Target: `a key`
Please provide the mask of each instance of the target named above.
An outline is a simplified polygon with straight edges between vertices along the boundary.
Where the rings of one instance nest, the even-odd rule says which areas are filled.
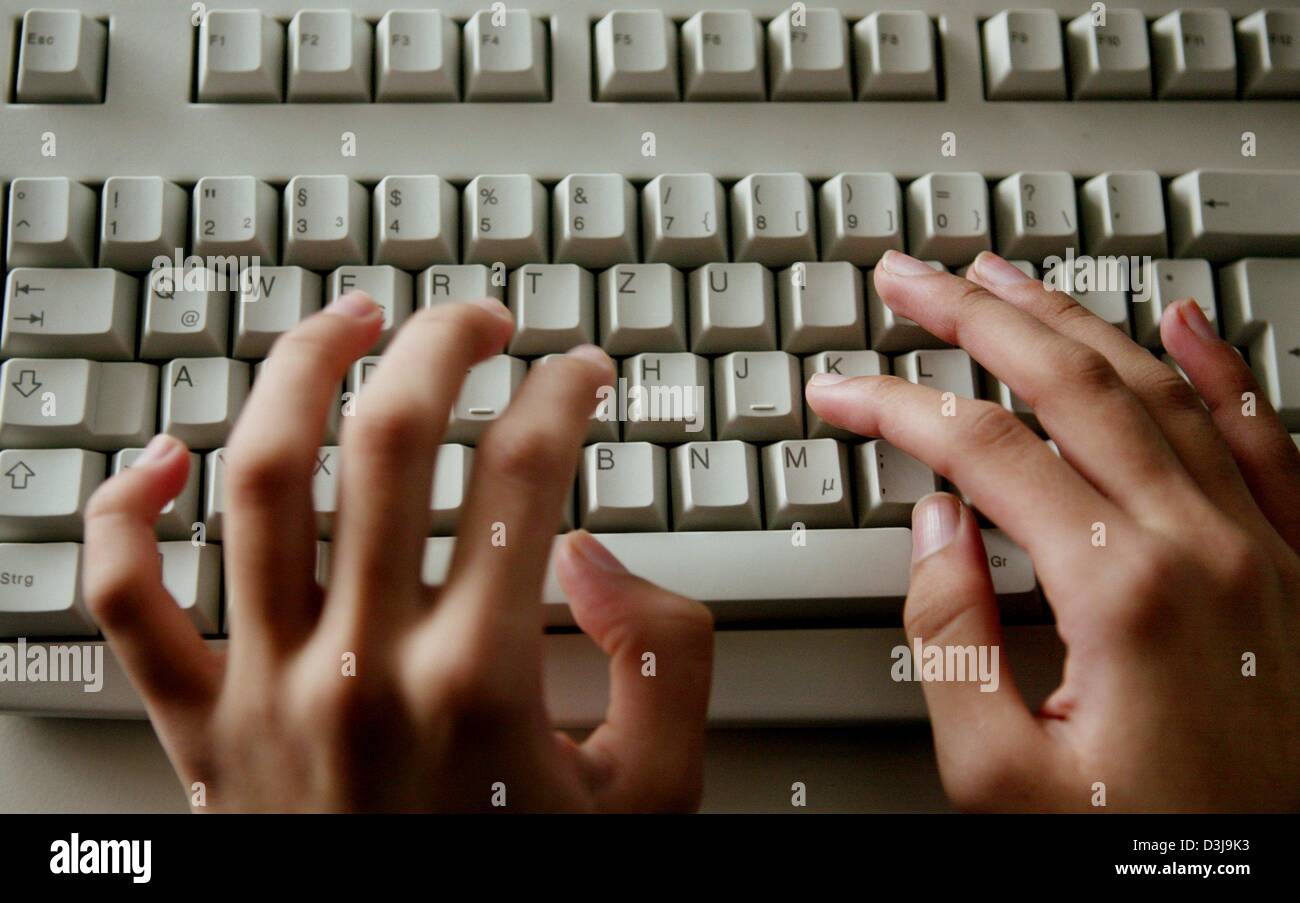
[[[772,266],[786,265],[802,260],[816,260],[817,247],[812,188],[805,176],[792,173],[749,175],[733,186],[731,193],[731,227],[736,260],[757,262]]]
[[[258,261],[261,265],[272,266],[276,263],[279,225],[279,197],[275,189],[263,181],[247,176],[205,177],[196,182],[193,194],[193,253],[199,257],[230,256],[243,257]]]
[[[174,360],[163,366],[161,379],[160,418],[161,431],[177,437],[195,449],[211,449],[223,446],[241,410],[249,392],[251,377],[250,366],[245,362],[216,357],[212,358],[183,358]]]
[[[403,10],[386,12],[376,27],[376,100],[381,102],[392,101],[456,101],[459,95],[460,83],[460,30],[458,24],[438,10]]]
[[[709,364],[705,358],[689,353],[643,353],[624,359],[623,374],[628,398],[624,431],[626,440],[671,444],[689,441],[706,441],[712,439],[712,420],[710,402]]]
[[[414,296],[413,279],[409,273],[391,266],[344,266],[334,271],[329,278],[327,290],[327,301],[331,302],[342,295],[354,291],[364,291],[381,308],[383,315],[383,325],[379,338],[373,347],[377,350],[384,349],[414,310]]]
[[[1295,304],[1296,285],[1300,285],[1300,260],[1248,258],[1225,268],[1220,274],[1220,301],[1223,313],[1223,335],[1231,344],[1247,348],[1252,369],[1270,403],[1290,430],[1300,430],[1300,307]]]
[[[95,636],[98,631],[84,604],[81,593],[81,545],[77,542],[28,544],[0,544],[0,571],[7,579],[0,580],[0,636],[15,637]]]
[[[438,303],[462,301],[488,297],[504,300],[504,288],[500,281],[494,279],[493,271],[483,264],[467,265],[434,265],[421,272],[417,285],[417,303],[420,308],[426,308]]]
[[[803,396],[798,361],[791,355],[781,351],[762,352],[733,352],[714,361],[714,383],[717,435],[718,439],[738,439],[748,441],[772,441],[803,438]]]
[[[956,397],[974,399],[978,397],[976,369],[968,353],[960,349],[915,350],[894,359],[894,372],[908,381],[932,388],[945,395],[951,393]]]
[[[205,270],[192,271],[202,285],[189,289],[187,274],[170,269],[153,269],[146,274],[140,346],[140,358],[162,360],[179,357],[223,356],[227,353],[228,329],[231,301],[230,291],[215,289],[216,277]]]
[[[1235,43],[1232,20],[1227,9],[1204,9],[1174,10],[1158,19],[1151,26],[1151,43],[1154,57],[1157,95],[1163,99],[1192,98],[1233,98],[1237,88],[1237,69]]]
[[[156,177],[110,177],[103,187],[99,244],[99,266],[130,270],[144,270],[150,268],[157,257],[175,258],[184,249],[188,210],[187,195],[179,186]]]
[[[600,328],[600,344],[610,355],[625,355],[643,351],[675,352],[687,350],[687,321],[684,279],[680,271],[665,264],[618,264],[604,271],[598,278],[598,321]]]
[[[1039,263],[1052,256],[1064,258],[1068,249],[1078,250],[1079,242],[1075,187],[1073,177],[1067,172],[1019,172],[999,182],[994,192],[998,250],[1003,257],[1029,260]]]
[[[171,541],[159,543],[159,551],[162,561],[162,578],[163,586],[190,620],[198,632],[205,635],[212,635],[220,632],[221,547],[216,545],[197,545],[188,541]]]
[[[538,181],[526,175],[483,175],[475,178],[468,184],[463,195],[464,245],[465,262],[492,265],[499,262],[510,270],[529,263],[547,263],[550,241],[547,197],[545,189]]]
[[[459,196],[454,186],[438,176],[388,176],[375,189],[372,221],[375,262],[411,270],[417,270],[435,264],[455,263],[459,255]]]
[[[1146,277],[1150,290],[1150,299],[1140,302],[1135,294],[1132,307],[1135,339],[1152,350],[1161,346],[1160,322],[1165,310],[1176,301],[1185,298],[1195,299],[1210,322],[1217,330],[1216,298],[1214,274],[1208,261],[1192,259],[1177,260],[1161,259],[1152,262],[1150,271]]]
[[[555,262],[572,263],[592,269],[601,269],[623,262],[635,262],[638,256],[639,234],[636,192],[623,176],[615,174],[585,174],[566,176],[554,189]]]
[[[1149,99],[1152,92],[1152,72],[1146,20],[1141,11],[1134,9],[1106,9],[1101,17],[1090,10],[1074,19],[1066,26],[1074,96],[1078,99]]]
[[[647,262],[664,262],[683,268],[699,266],[710,262],[728,260],[727,215],[722,187],[713,175],[697,174],[664,174],[653,179],[643,188],[642,211]]]
[[[788,529],[799,523],[806,528],[853,527],[853,518],[848,478],[847,453],[844,445],[832,439],[809,439],[777,442],[762,449],[766,521],[769,529]]]
[[[192,538],[194,524],[199,521],[199,514],[201,487],[201,458],[197,453],[189,452],[190,465],[185,485],[177,496],[166,503],[155,522],[155,530],[160,540],[187,540]],[[113,476],[134,465],[144,449],[140,447],[121,449],[113,456],[111,470]]]
[[[511,274],[508,293],[510,309],[515,318],[515,330],[508,346],[511,355],[532,356],[566,351],[577,345],[595,343],[595,311],[594,280],[589,271],[570,264],[528,264]]]
[[[882,375],[891,372],[887,359],[876,351],[860,350],[837,350],[821,352],[803,359],[803,375],[805,383],[815,374],[824,373],[849,377]],[[805,401],[805,414],[808,438],[833,438],[849,441],[855,438],[851,432],[826,424]]]
[[[907,189],[909,244],[912,255],[927,260],[933,259],[948,265],[967,264],[982,251],[991,249],[987,186],[982,175],[969,172],[926,174],[910,184]]]
[[[939,482],[934,472],[917,460],[883,440],[877,439],[855,446],[852,453],[854,476],[857,491],[858,527],[911,527],[912,508],[916,502],[939,489]]]
[[[282,100],[283,68],[285,34],[283,24],[257,10],[211,10],[204,15],[199,25],[197,98],[201,102],[219,103],[240,102],[278,102]]]
[[[767,24],[767,53],[772,96],[773,101],[815,101],[852,100],[850,74],[848,31],[842,13],[838,9],[804,8],[798,16],[791,9],[784,12]]]
[[[5,286],[5,316],[0,344],[0,353],[7,357],[68,357],[85,355],[97,360],[129,360],[134,357],[137,298],[139,291],[135,278],[109,269],[44,269],[19,268],[10,270]]]
[[[104,23],[73,10],[27,10],[23,15],[15,91],[18,103],[101,103],[104,92],[104,64],[108,37]]]
[[[595,31],[597,99],[601,101],[676,101],[679,96],[678,71],[678,50],[676,26],[661,10],[620,10],[608,13],[596,24]]]
[[[1236,33],[1243,95],[1248,98],[1300,98],[1300,11],[1283,9],[1261,9],[1236,22]]]
[[[819,213],[823,260],[842,260],[865,266],[874,265],[887,250],[903,250],[902,194],[898,181],[891,173],[848,173],[837,175],[822,185],[819,194]]]
[[[547,41],[547,30],[541,20],[525,10],[481,10],[471,17],[464,27],[465,76],[465,99],[469,101],[545,101],[549,99]]]
[[[268,355],[276,339],[321,307],[322,290],[321,279],[317,274],[299,267],[262,267],[259,271],[246,270],[241,274],[240,291],[235,303],[234,320],[233,355],[238,358],[257,359]]]
[[[762,29],[752,12],[743,10],[702,11],[695,14],[682,25],[681,32],[685,101],[763,101],[766,96]]]
[[[1286,257],[1300,256],[1300,172],[1242,172],[1215,170],[1199,170],[1174,178],[1169,187],[1170,231],[1175,257],[1203,257],[1214,263],[1224,263],[1240,257],[1255,255]]]
[[[1065,72],[1060,19],[1054,10],[1030,9],[1026,10],[1003,10],[985,21],[983,27],[984,67],[987,95],[990,100],[1066,100]]]
[[[1085,182],[1081,191],[1081,214],[1086,252],[1092,256],[1134,256],[1163,257],[1168,255],[1163,189],[1158,173],[1148,171],[1105,172]]]
[[[490,423],[503,414],[525,376],[527,368],[524,362],[518,358],[503,354],[491,357],[470,368],[452,411],[444,442],[474,445]]]
[[[857,90],[859,99],[873,101],[898,100],[935,100],[938,96],[938,89],[933,26],[927,14],[917,11],[878,11],[868,15],[854,26],[853,31],[858,72]]]
[[[106,461],[103,454],[79,449],[0,450],[0,542],[52,542],[81,540],[85,508],[90,496],[105,478]]]
[[[669,529],[666,452],[664,448],[644,442],[595,443],[584,448],[578,482],[578,519],[581,527],[594,532],[661,532]]]
[[[866,287],[866,301],[870,347],[874,350],[891,353],[915,349],[949,347],[945,343],[925,330],[913,320],[895,313],[881,298],[875,286],[874,271],[868,271],[864,279]],[[946,268],[940,261],[925,261],[938,272],[946,272]]]
[[[287,101],[292,102],[367,102],[370,98],[373,61],[371,25],[348,10],[301,10],[293,16],[288,28],[288,80]]]
[[[203,528],[206,539],[219,542],[223,539],[225,498],[224,487],[225,449],[221,448],[209,452],[204,456],[203,517]]]
[[[614,384],[599,387],[584,438],[584,444],[599,442],[620,442],[620,400]],[[529,365],[529,370],[564,357],[563,353],[551,353],[535,359]],[[565,520],[565,529],[572,529],[572,520]]]
[[[94,192],[86,186],[61,177],[14,179],[10,185],[8,223],[5,258],[9,267],[94,267],[96,201]]]
[[[678,531],[761,530],[762,526],[758,456],[756,447],[748,443],[736,441],[715,442],[693,441],[673,448],[670,452],[673,529]]]
[[[297,176],[289,182],[284,195],[285,242],[282,256],[285,264],[302,266],[310,269],[325,270],[344,265],[361,265],[367,262],[370,227],[368,194],[360,184],[341,175],[327,176]]]
[[[690,290],[691,350],[703,354],[713,354],[745,349],[772,350],[777,347],[776,321],[773,278],[770,270],[756,263],[710,264],[691,272],[689,282]]]
[[[866,349],[866,324],[861,270],[846,262],[799,263],[781,272],[777,277],[781,343],[784,350],[796,353],[804,353],[829,348]]]

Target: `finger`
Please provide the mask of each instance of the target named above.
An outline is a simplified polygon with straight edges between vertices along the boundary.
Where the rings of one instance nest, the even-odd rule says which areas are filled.
[[[330,579],[334,597],[350,601],[333,608],[340,618],[359,618],[361,623],[379,627],[385,620],[372,617],[377,605],[404,600],[413,605],[421,595],[420,567],[431,518],[431,499],[434,461],[468,368],[502,350],[512,330],[509,312],[498,300],[484,298],[471,303],[441,304],[417,313],[402,327],[357,398],[355,413],[344,421],[342,432],[342,467],[334,560]]]
[[[1083,476],[1122,506],[1148,515],[1170,511],[1171,485],[1184,488],[1189,497],[1195,488],[1153,421],[1104,356],[1090,348],[1064,336],[973,283],[933,269],[899,252],[889,251],[875,271],[875,281],[882,299],[895,311],[914,320],[938,338],[961,347],[1033,408],[1041,424]]]
[[[1087,553],[1094,523],[1103,522],[1112,533],[1121,535],[1132,526],[1129,517],[1095,489],[1012,414],[993,402],[958,399],[953,407],[945,405],[939,391],[895,377],[846,378],[817,373],[805,390],[809,404],[824,421],[860,435],[881,437],[962,488],[975,505],[1028,552],[1050,597],[1067,595],[1056,590],[1073,589],[1072,581],[1086,578],[1095,565]]]
[[[556,558],[556,573],[579,627],[593,639],[610,658],[610,700],[605,721],[581,746],[587,773],[596,777],[597,808],[606,811],[693,811],[699,805],[713,644],[713,618],[706,606],[666,591],[631,574],[591,534],[578,530],[567,535]]]
[[[132,465],[103,484],[90,499],[85,514],[83,580],[85,601],[131,681],[152,714],[202,709],[214,702],[220,680],[219,660],[204,644],[195,627],[162,585],[162,571],[154,524],[162,508],[180,492],[187,479],[190,458],[183,442],[165,434],[156,436]]]
[[[1244,360],[1229,344],[1219,339],[1195,301],[1184,301],[1170,307],[1161,319],[1161,342],[1177,362],[1206,403],[1212,419],[1227,444],[1259,508],[1293,549],[1300,549],[1300,453]]]
[[[1056,331],[1098,351],[1108,360],[1163,434],[1186,471],[1209,498],[1244,524],[1263,522],[1224,440],[1215,428],[1197,393],[1166,365],[1131,340],[1126,333],[1103,321],[1065,292],[1052,291],[996,255],[984,251],[975,261],[966,277]]]
[[[225,490],[228,501],[224,545],[228,596],[237,628],[233,645],[236,650],[246,643],[253,649],[265,642],[285,646],[301,640],[319,615],[319,594],[314,575],[316,544],[311,483],[330,405],[338,404],[338,388],[350,364],[373,345],[383,327],[381,309],[362,293],[348,293],[277,340],[232,433],[225,452]]]
[[[999,610],[977,521],[972,512],[950,493],[935,493],[920,500],[913,509],[913,559],[909,591],[904,609],[904,624],[910,647],[895,650],[895,668],[903,667],[907,679],[918,679],[931,655],[946,666],[938,679],[924,679],[921,685],[928,706],[943,785],[955,804],[964,809],[1031,809],[1035,786],[1043,784],[1044,764],[1051,756],[1051,743],[1019,694],[1003,652]],[[961,665],[955,674],[946,669],[949,662]]]

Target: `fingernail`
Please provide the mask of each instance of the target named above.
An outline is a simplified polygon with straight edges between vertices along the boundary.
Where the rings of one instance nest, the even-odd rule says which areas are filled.
[[[842,374],[824,373],[819,372],[812,375],[809,381],[809,386],[824,387],[829,387],[845,381],[850,378]]]
[[[978,274],[994,285],[1001,286],[1017,284],[1030,281],[1030,277],[1005,259],[990,252],[980,252],[974,263],[974,267]]]
[[[154,465],[166,459],[180,445],[179,441],[165,433],[155,435],[136,459],[131,466],[138,467]]]
[[[606,572],[623,574],[627,572],[626,568],[597,540],[588,532],[584,530],[576,530],[571,533],[570,542],[575,550],[588,562],[597,568]]]
[[[1207,341],[1218,341],[1218,336],[1214,328],[1197,302],[1189,299],[1181,304],[1178,313],[1185,326],[1200,338]]]
[[[488,311],[513,323],[513,316],[508,308],[498,299],[487,297],[469,299],[467,303],[471,303]]]
[[[911,276],[930,275],[938,272],[928,264],[907,254],[894,250],[890,250],[885,253],[880,263],[889,274],[901,276]]]
[[[931,493],[916,503],[912,514],[913,534],[913,562],[917,562],[946,547],[955,536],[960,519],[960,504],[954,496],[946,493]]]
[[[329,312],[359,318],[367,318],[379,310],[378,306],[364,292],[347,292],[334,299],[325,309]]]

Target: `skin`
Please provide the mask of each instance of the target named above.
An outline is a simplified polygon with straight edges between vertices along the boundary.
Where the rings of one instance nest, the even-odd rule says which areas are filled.
[[[87,602],[141,695],[184,786],[205,783],[208,810],[472,810],[489,808],[492,783],[506,783],[510,810],[689,810],[698,806],[712,639],[708,610],[629,575],[592,537],[578,530],[561,540],[555,566],[579,626],[610,656],[612,696],[606,722],[581,745],[550,729],[541,695],[540,582],[597,387],[614,378],[608,358],[590,347],[531,371],[518,400],[478,446],[473,484],[447,585],[430,590],[418,580],[434,453],[466,367],[504,348],[512,326],[499,302],[440,306],[403,326],[342,430],[346,469],[328,593],[315,584],[310,478],[328,407],[348,364],[374,344],[381,318],[363,297],[347,296],[279,341],[228,444],[226,568],[231,639],[225,656],[210,652],[161,586],[152,522],[184,483],[188,459],[176,439],[157,438],[149,456],[100,487],[87,510],[85,580]],[[1292,810],[1300,808],[1300,614],[1300,456],[1237,353],[1217,339],[1193,302],[1174,304],[1162,319],[1162,341],[1195,388],[1111,326],[986,253],[962,280],[890,251],[875,270],[876,289],[891,308],[968,353],[1033,407],[1061,457],[1012,415],[993,403],[960,399],[949,417],[939,392],[892,377],[813,378],[807,401],[826,422],[892,443],[948,479],[1030,555],[1068,652],[1061,687],[1034,713],[1018,693],[1005,655],[997,692],[981,694],[978,683],[924,683],[945,790],[961,809],[1093,812],[1094,784],[1105,783],[1107,810]],[[907,633],[927,644],[1001,645],[998,611],[976,516],[953,495],[938,493],[916,505],[911,589],[903,612]],[[657,653],[658,677],[640,677],[642,651]],[[340,677],[341,656],[356,655],[357,677]],[[507,547],[490,544],[495,523],[507,524]],[[1255,416],[1242,416],[1242,393],[1258,399]],[[1244,653],[1254,654],[1258,677],[1242,675]]]

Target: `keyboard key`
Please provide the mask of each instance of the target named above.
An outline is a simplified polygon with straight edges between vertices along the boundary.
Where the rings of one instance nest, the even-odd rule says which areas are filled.
[[[367,263],[369,251],[369,196],[361,185],[341,175],[297,176],[290,181],[284,193],[285,225],[284,263],[319,270],[326,270],[348,264],[359,265]]]
[[[822,241],[822,259],[827,260],[842,260],[859,265],[874,265],[887,250],[903,250],[902,194],[898,181],[891,173],[849,173],[837,175],[822,185],[819,194],[819,213]]]
[[[1129,302],[1128,290],[1121,288],[1099,288],[1077,279],[1072,271],[1066,268],[1049,271],[1044,275],[1044,283],[1048,288],[1067,292],[1081,305],[1106,322],[1116,327],[1126,334],[1130,333]]]
[[[667,531],[669,527],[666,453],[664,448],[644,442],[598,443],[584,447],[578,481],[578,519],[581,527],[590,531],[617,532]]]
[[[748,441],[773,441],[803,438],[803,394],[797,359],[784,351],[765,352],[736,352],[714,360],[714,383],[717,435],[718,439],[738,439]]]
[[[466,97],[468,101],[544,101],[549,100],[547,42],[546,28],[541,20],[524,10],[482,10],[472,16],[464,27]]]
[[[346,10],[302,10],[295,14],[289,24],[288,37],[288,85],[287,98],[289,102],[330,102],[369,101],[371,93],[371,74],[373,62],[371,25]]]
[[[712,415],[710,401],[709,362],[696,354],[680,353],[643,353],[624,359],[623,374],[628,399],[624,431],[626,440],[671,444],[712,438]]]
[[[211,449],[223,446],[246,400],[251,385],[251,373],[248,363],[222,358],[184,358],[171,361],[163,367],[160,406],[160,429],[182,440],[193,449]]]
[[[1091,10],[1072,20],[1067,27],[1072,83],[1076,99],[1149,99],[1152,92],[1152,72],[1146,19],[1140,10],[1106,8],[1101,23]]]
[[[1068,249],[1078,250],[1079,240],[1075,185],[1072,175],[1065,172],[1019,172],[999,182],[994,191],[998,249],[1002,257],[1028,260],[1039,263],[1051,256],[1064,258]]]
[[[935,55],[933,26],[927,14],[917,11],[882,11],[869,14],[855,25],[853,30],[858,71],[858,99],[874,101],[895,100],[935,100],[938,96],[937,71]]]
[[[805,385],[815,373],[828,373],[850,377],[887,375],[890,371],[887,359],[876,351],[854,350],[823,351],[803,359],[803,374]],[[808,438],[833,438],[849,441],[855,439],[854,434],[825,423],[805,401],[805,414]]]
[[[224,488],[225,448],[209,451],[204,457],[203,522],[207,540],[220,542],[223,538],[223,533],[225,498]]]
[[[146,276],[139,357],[144,359],[161,360],[180,357],[224,356],[227,352],[228,330],[231,303],[229,291],[215,289],[215,276],[206,270],[180,272],[170,269],[153,269]],[[199,277],[193,281],[201,284],[189,289],[190,275]]]
[[[406,10],[386,12],[376,27],[376,101],[456,101],[459,95],[460,73],[460,30],[457,24],[437,10]]]
[[[914,350],[894,360],[894,373],[911,382],[932,388],[941,393],[952,393],[958,397],[973,399],[978,398],[976,368],[967,352],[960,349]]]
[[[98,631],[83,602],[81,592],[81,545],[76,542],[31,544],[0,544],[0,636],[25,637],[95,636]]]
[[[491,357],[471,367],[450,416],[444,442],[474,445],[490,423],[503,414],[525,376],[528,368],[521,359],[502,354]]]
[[[275,340],[321,307],[322,289],[320,277],[311,271],[296,267],[263,267],[255,273],[248,269],[241,274],[240,291],[235,307],[233,353],[235,357],[247,359],[263,358],[269,354]]]
[[[85,508],[90,496],[105,478],[105,456],[99,453],[77,449],[0,450],[0,542],[40,542],[81,541]]]
[[[681,32],[686,101],[762,101],[766,98],[762,29],[754,15],[747,10],[699,11],[684,23]]]
[[[107,29],[103,23],[73,10],[47,10],[27,10],[23,16],[15,91],[16,100],[20,103],[100,103],[103,98]]]
[[[496,279],[492,270],[481,264],[467,265],[434,265],[422,271],[418,279],[417,292],[417,303],[420,308],[426,308],[438,303],[453,301],[464,301],[480,298],[494,298],[504,301],[504,273],[500,280]]]
[[[1209,321],[1217,330],[1216,298],[1214,274],[1208,261],[1192,259],[1178,260],[1161,259],[1153,261],[1148,279],[1151,295],[1149,300],[1140,303],[1135,295],[1133,304],[1134,336],[1139,343],[1153,349],[1161,347],[1159,325],[1165,310],[1177,300],[1191,298],[1196,300]]]
[[[593,269],[603,268],[624,262],[635,262],[638,256],[639,236],[636,193],[627,179],[617,174],[568,175],[554,189],[555,260],[559,263],[572,263]]]
[[[868,271],[865,277],[868,330],[871,348],[878,351],[893,353],[912,349],[935,348],[947,348],[946,344],[926,331],[915,321],[897,314],[883,301],[875,287],[874,271]],[[946,271],[946,267],[937,261],[925,261],[937,271]]]
[[[803,8],[797,18],[792,10],[785,11],[767,24],[767,53],[773,101],[832,100],[852,100],[850,73],[848,31],[842,14],[837,9],[817,8]]]
[[[1296,287],[1300,284],[1300,260],[1248,258],[1226,267],[1220,274],[1221,303],[1223,310],[1223,335],[1231,344],[1248,348],[1251,366],[1270,403],[1290,430],[1300,430],[1300,307],[1295,304]]]
[[[911,183],[907,190],[908,208],[909,244],[911,255],[928,260],[933,259],[949,265],[970,263],[981,251],[992,249],[988,208],[988,190],[983,176],[977,173],[929,173]]]
[[[383,311],[383,326],[379,338],[373,347],[377,352],[385,348],[413,311],[414,307],[413,279],[409,273],[391,266],[343,266],[334,271],[328,281],[327,302],[331,302],[340,296],[352,291],[364,291]]]
[[[1169,188],[1171,235],[1175,257],[1207,257],[1213,264],[1251,255],[1289,257],[1300,256],[1300,172],[1240,172],[1213,170],[1198,170],[1173,179]]]
[[[919,461],[883,440],[877,439],[853,447],[854,480],[857,488],[858,527],[910,527],[913,505],[927,495],[939,490],[939,481],[934,472]]]
[[[220,632],[221,546],[207,544],[197,545],[188,541],[171,541],[158,544],[161,558],[163,586],[201,634],[212,635]]]
[[[1151,27],[1151,40],[1155,62],[1157,94],[1161,99],[1194,98],[1231,98],[1235,96],[1237,85],[1236,56],[1232,18],[1226,9],[1174,10],[1156,20]]]
[[[1031,9],[1027,10],[1003,10],[983,23],[984,67],[987,95],[990,100],[1066,100],[1065,74],[1060,21],[1054,10]]]
[[[1085,182],[1081,192],[1081,215],[1084,229],[1085,249],[1091,256],[1134,256],[1165,257],[1168,252],[1163,190],[1159,175],[1151,171],[1105,172]]]
[[[10,358],[0,369],[0,447],[66,448],[77,447],[103,451],[144,443],[153,435],[156,412],[158,369],[147,364],[88,361],[83,359],[54,359]]]
[[[186,482],[180,493],[163,507],[155,524],[156,533],[161,540],[187,540],[192,537],[193,526],[199,519],[199,512],[201,489],[201,458],[197,453],[189,452],[190,464]],[[112,475],[116,475],[125,469],[132,467],[144,450],[141,446],[119,450],[113,457],[111,468]]]
[[[515,330],[509,345],[510,355],[532,356],[565,351],[578,345],[595,343],[595,312],[594,281],[590,272],[571,264],[528,264],[511,274],[509,288],[509,306],[515,318]]]
[[[14,179],[10,186],[8,223],[5,258],[9,267],[94,267],[96,201],[94,192],[86,186],[61,177]]]
[[[771,271],[756,263],[709,264],[690,273],[691,350],[705,355],[745,349],[760,350],[774,350],[777,346],[776,322],[773,277]]]
[[[866,349],[866,329],[861,271],[847,262],[797,263],[777,276],[781,343],[784,350],[797,353],[811,352],[828,348]]]
[[[727,218],[722,187],[716,178],[707,174],[668,174],[655,177],[643,188],[642,211],[647,262],[661,262],[684,268],[699,266],[714,261],[728,261]]]
[[[193,253],[200,257],[233,256],[255,259],[261,264],[271,266],[276,263],[279,223],[279,199],[277,191],[262,180],[246,176],[206,177],[199,180],[193,191]]]
[[[749,175],[736,184],[731,190],[731,227],[736,260],[757,262],[772,266],[788,265],[797,261],[816,259],[817,247],[812,188],[805,176],[793,173]]]
[[[157,257],[176,258],[184,249],[188,212],[188,200],[185,192],[176,185],[156,177],[110,177],[104,185],[101,212],[102,217],[99,241],[99,266],[130,270],[144,270],[150,268]]]
[[[538,181],[526,175],[481,175],[472,180],[463,193],[465,242],[465,262],[492,265],[499,262],[510,270],[529,263],[547,263],[550,239],[546,191]]]
[[[757,450],[752,444],[736,441],[716,442],[694,441],[671,448],[673,530],[681,531],[716,530],[762,530],[758,458]]]
[[[472,471],[473,449],[462,445],[454,444],[444,444],[439,447],[435,465],[432,494],[430,530],[433,535],[454,535],[457,522],[468,496]]]
[[[848,479],[847,452],[844,445],[832,439],[809,439],[777,442],[762,449],[766,517],[768,529],[788,529],[799,523],[808,528],[851,527],[853,522]]]
[[[382,180],[375,189],[372,221],[375,262],[414,271],[436,263],[453,263],[459,258],[459,196],[454,186],[436,175],[419,176],[389,176]]]
[[[620,264],[603,271],[598,280],[598,322],[600,326],[600,344],[610,355],[625,355],[643,351],[675,352],[687,350],[687,322],[684,280],[680,271],[665,264]]]
[[[199,25],[197,98],[202,102],[280,102],[282,97],[285,32],[282,24],[257,10],[211,10],[204,15]]]
[[[1017,416],[1026,426],[1037,432],[1043,432],[1033,409],[1004,383],[991,373],[985,372],[985,397],[990,400],[996,402],[1009,412]]]
[[[607,13],[596,25],[595,30],[597,100],[602,101],[676,101],[679,96],[677,31],[675,25],[661,10],[624,10]]]
[[[8,357],[67,357],[86,355],[98,360],[130,360],[134,357],[137,298],[139,291],[136,279],[110,269],[52,269],[19,268],[9,271],[5,291],[5,316],[0,344],[0,353]]]
[[[1236,23],[1237,48],[1242,72],[1241,78],[1243,95],[1248,98],[1300,98],[1300,10],[1262,9],[1243,18]]]

